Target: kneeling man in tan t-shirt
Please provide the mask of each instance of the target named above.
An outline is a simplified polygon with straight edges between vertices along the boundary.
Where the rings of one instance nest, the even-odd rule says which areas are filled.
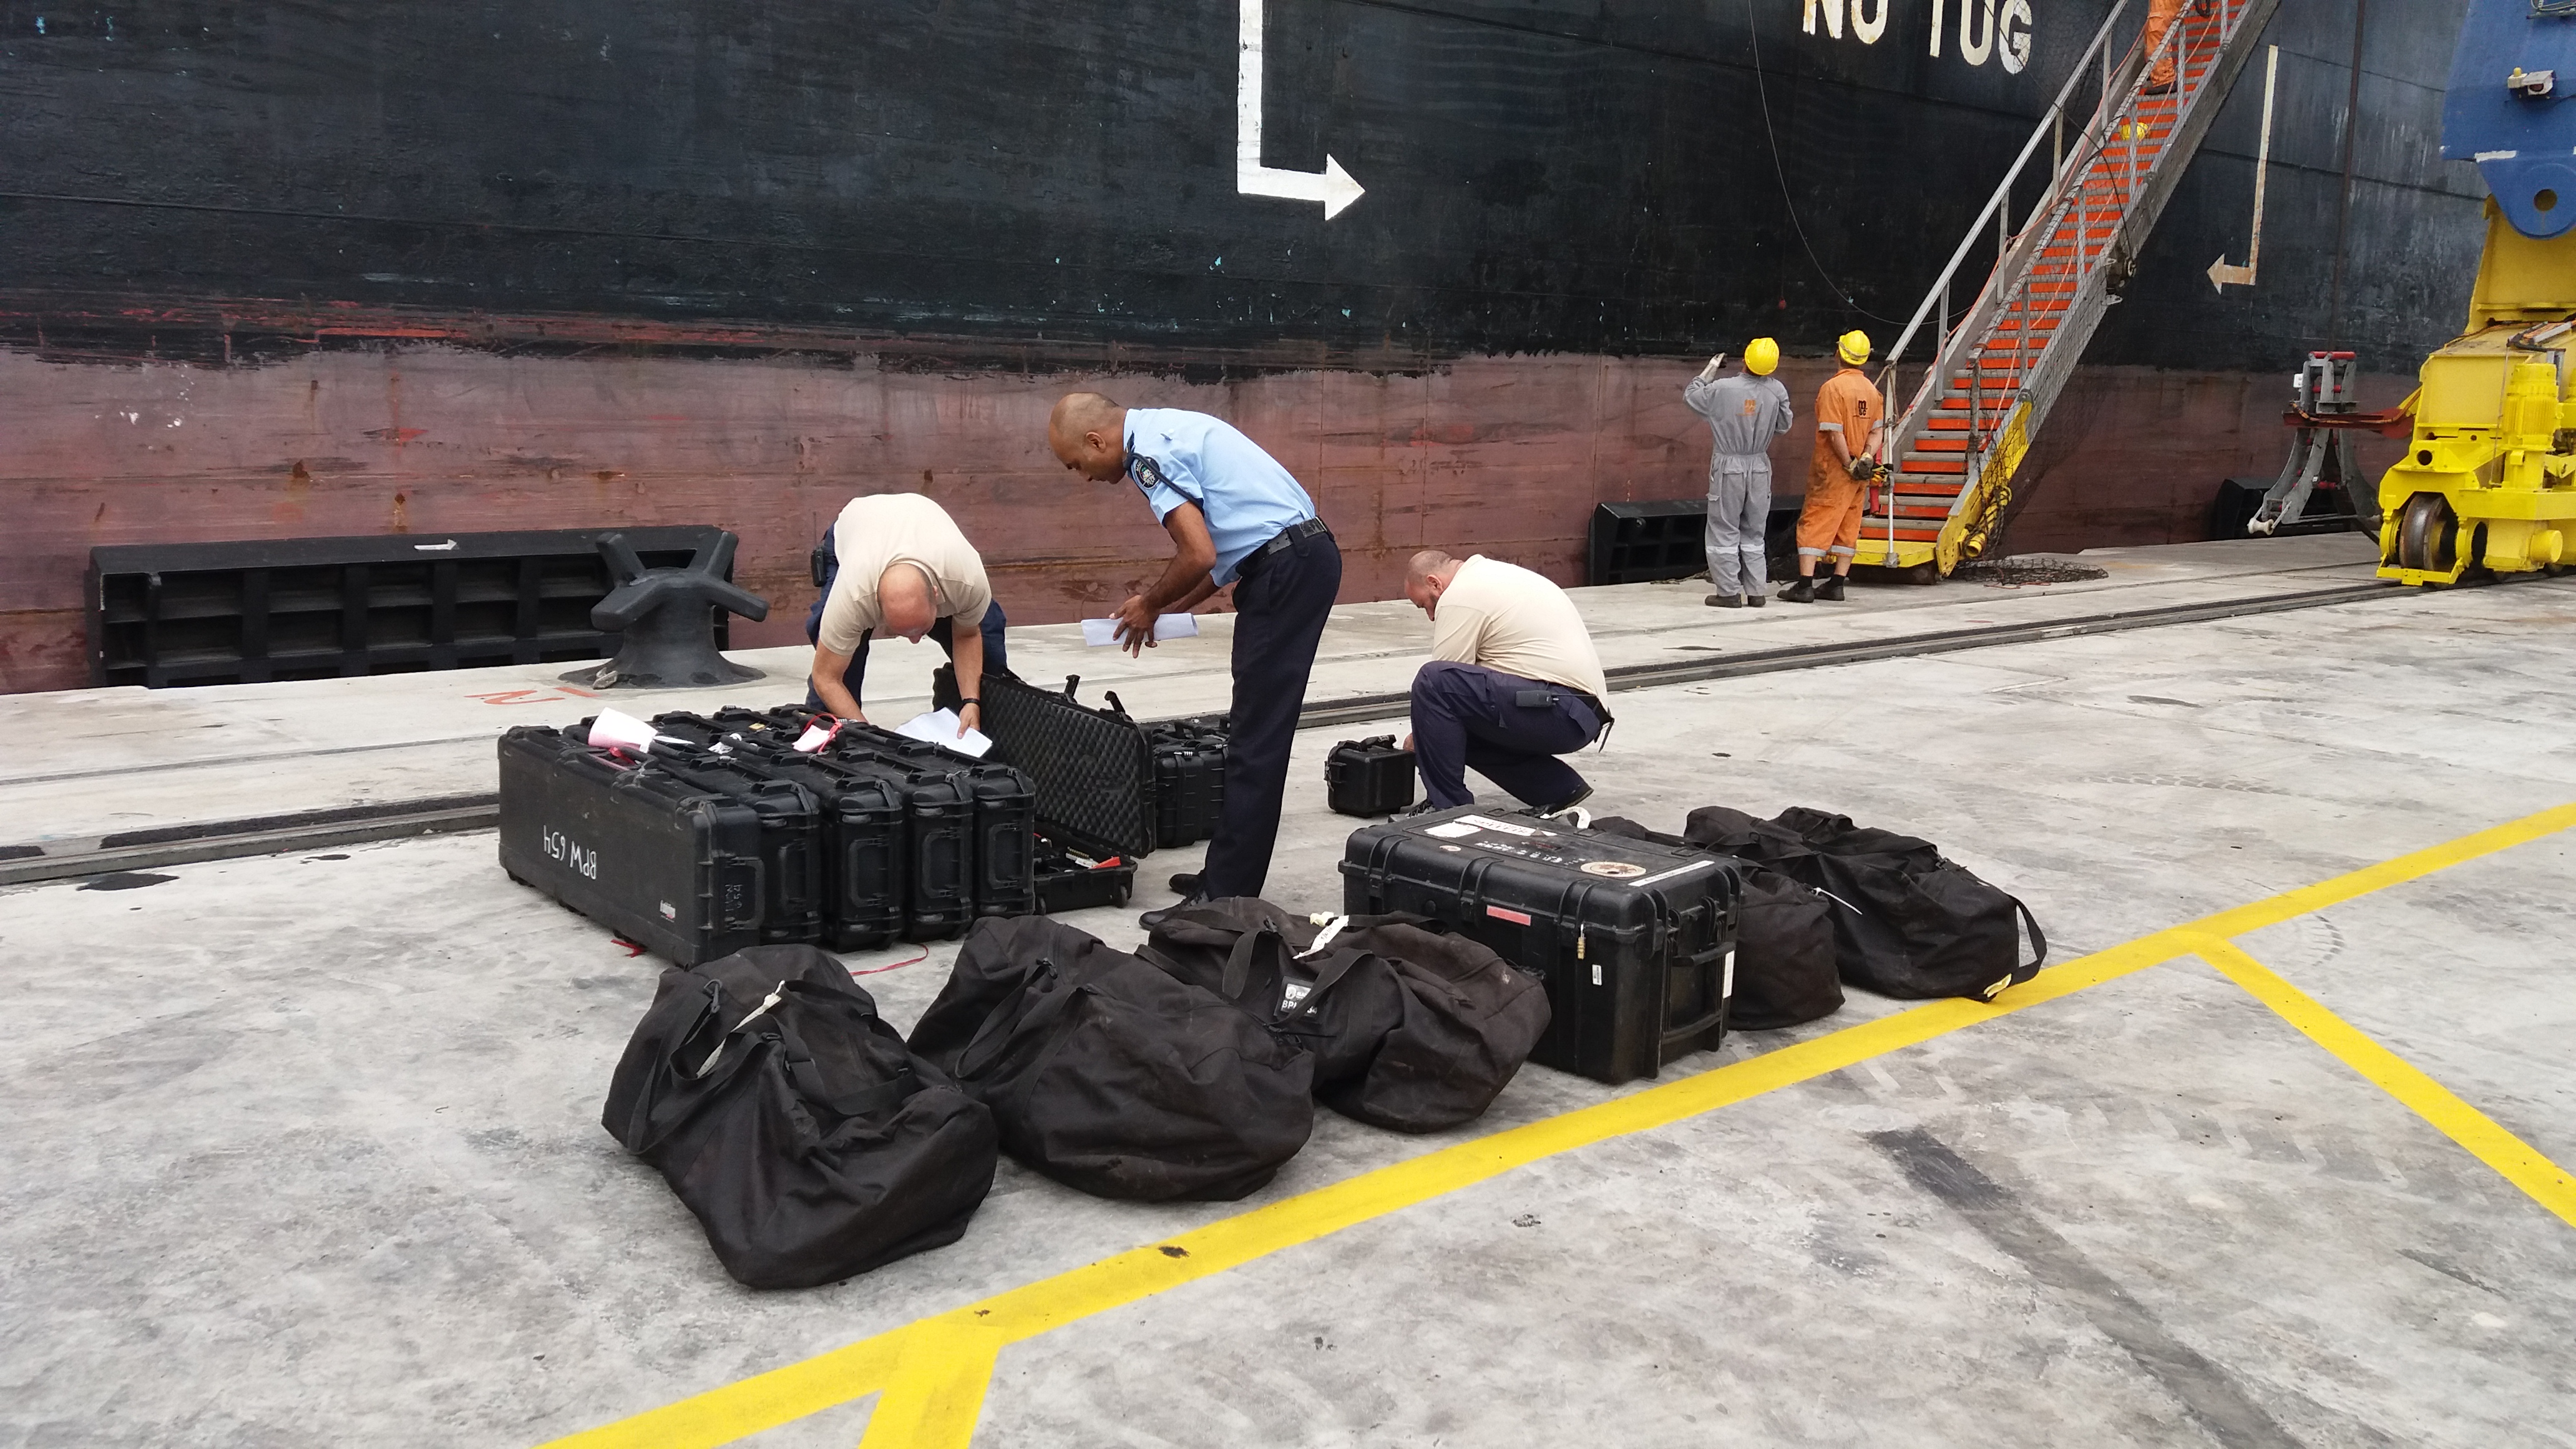
[[[1557,756],[1574,752],[1599,737],[1612,719],[1600,701],[1607,688],[1598,655],[1575,607],[1562,589],[1535,572],[1479,555],[1461,560],[1435,548],[1412,556],[1405,595],[1433,621],[1432,660],[1418,671],[1411,692],[1412,737],[1429,809],[1447,809],[1475,803],[1463,780],[1470,766],[1525,803],[1551,813],[1572,807],[1592,792],[1579,774]]]

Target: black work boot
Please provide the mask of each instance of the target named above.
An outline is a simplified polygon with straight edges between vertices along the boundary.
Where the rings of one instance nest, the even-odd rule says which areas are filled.
[[[1845,599],[1845,578],[1839,574],[1827,579],[1814,590],[1814,597],[1819,600],[1840,602]]]
[[[1754,608],[1761,608],[1767,606],[1768,596],[1760,593],[1752,593],[1745,596],[1746,606]]]
[[[1592,795],[1594,788],[1585,782],[1563,800],[1535,809],[1532,813],[1544,818],[1556,816],[1571,810]]]
[[[1813,602],[1817,596],[1812,578],[1802,576],[1790,587],[1780,592],[1778,596],[1783,602],[1808,603]]]
[[[1706,606],[1724,608],[1740,608],[1745,606],[1745,599],[1743,595],[1724,593],[1713,593],[1706,596],[1703,601]]]

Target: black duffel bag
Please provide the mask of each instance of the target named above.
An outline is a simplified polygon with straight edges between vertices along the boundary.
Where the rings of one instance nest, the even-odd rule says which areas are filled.
[[[602,1123],[621,1144],[654,1164],[702,1225],[719,1260],[734,1278],[752,1287],[804,1287],[838,1281],[916,1252],[956,1242],[991,1187],[998,1155],[992,1114],[937,1071],[918,1061],[837,959],[812,946],[766,946],[663,974],[654,1003],[634,1032],[612,1080]]]
[[[1139,951],[1144,958],[1243,1007],[1278,1034],[1311,1048],[1316,1099],[1346,1116],[1392,1130],[1426,1133],[1456,1126],[1482,1114],[1515,1074],[1548,1026],[1551,1014],[1543,984],[1479,942],[1426,928],[1421,917],[1388,915],[1337,918],[1319,948],[1317,926],[1261,899],[1233,898],[1166,912]]]
[[[1795,806],[1766,822],[1738,811],[1714,806],[1692,811],[1683,832],[1691,844],[1760,862],[1828,895],[1838,908],[1831,912],[1840,975],[1847,984],[1899,999],[1960,996],[1990,1001],[2005,989],[2033,978],[2046,959],[2047,943],[2040,926],[2021,902],[1947,859],[1927,840],[1854,824],[1847,816]],[[2034,959],[2020,960],[2022,930],[2027,929]]]
[[[1739,858],[1742,885],[1737,918],[1734,977],[1727,1024],[1731,1030],[1771,1030],[1802,1024],[1833,1014],[1843,1006],[1831,902],[1818,891],[1758,860]],[[1685,838],[1656,832],[1623,817],[1610,817],[1592,822],[1591,829],[1669,844],[1710,848]]]
[[[1037,1171],[1097,1196],[1148,1201],[1238,1199],[1256,1190],[1305,1144],[1312,1128],[1312,1060],[1302,1048],[1271,1036],[1244,1011],[1086,933],[1044,917],[979,920],[968,934],[948,983],[912,1032],[911,1047],[993,1109],[1004,1152]]]

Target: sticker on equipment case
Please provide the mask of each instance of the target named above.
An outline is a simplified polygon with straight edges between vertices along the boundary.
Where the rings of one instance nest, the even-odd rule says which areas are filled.
[[[1702,860],[1653,875],[1627,882],[1632,885],[1642,887],[1715,867],[1718,862],[1711,860]]]
[[[1622,879],[1645,875],[1645,867],[1628,862],[1608,860],[1597,860],[1584,863],[1581,868],[1584,873],[1606,877]]]
[[[1428,827],[1424,833],[1431,836],[1446,839],[1453,839],[1476,834],[1478,827],[1465,818]]]
[[[1479,815],[1463,816],[1445,826],[1433,827],[1426,833],[1438,834],[1454,827],[1470,827],[1469,833],[1476,829],[1522,837],[1554,836],[1554,832],[1503,822]]]
[[[1490,917],[1507,921],[1527,927],[1533,923],[1532,918],[1528,913],[1511,910],[1499,906],[1487,905],[1486,914]]]

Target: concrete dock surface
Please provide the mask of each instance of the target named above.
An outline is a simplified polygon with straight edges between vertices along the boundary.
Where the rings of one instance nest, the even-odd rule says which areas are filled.
[[[0,954],[20,1022],[0,1067],[14,1118],[0,1145],[0,1445],[684,1444],[1279,1445],[2535,1446],[2576,1444],[2576,998],[2565,978],[2576,882],[2576,582],[2538,580],[1620,692],[1609,747],[1579,757],[1596,809],[1672,830],[1694,805],[1819,806],[1920,836],[2026,902],[2050,935],[2050,967],[1992,1007],[1850,997],[1840,1014],[1794,1030],[1744,1034],[1620,1089],[1532,1066],[1478,1123],[1412,1139],[1320,1112],[1311,1145],[1245,1202],[1149,1206],[1092,1200],[1007,1162],[964,1241],[823,1290],[755,1293],[731,1282],[664,1183],[598,1126],[606,1082],[661,968],[500,873],[488,830],[0,889]],[[488,789],[497,730],[591,713],[547,668],[179,691],[92,691],[1,699],[0,843],[74,841],[122,829]],[[1852,605],[1719,612],[1689,583],[1579,592],[1610,665],[2366,583],[2348,538],[2087,554],[2111,576],[2079,585],[1855,589]],[[1043,629],[1013,632],[1013,665],[1033,681],[1077,673],[1148,717],[1224,706],[1224,619],[1134,662]],[[1324,810],[1321,757],[1336,739],[1403,730],[1400,712],[1301,733],[1269,897],[1303,910],[1338,907],[1345,819]],[[1337,610],[1309,702],[1402,691],[1427,631],[1402,602]],[[847,957],[896,1025],[919,1016],[957,951],[952,942]],[[1148,856],[1133,904],[1066,918],[1122,946],[1197,848]],[[791,697],[799,651],[736,655],[778,675],[732,693],[641,695],[634,712]],[[870,714],[897,721],[926,696],[928,660],[886,649]]]

